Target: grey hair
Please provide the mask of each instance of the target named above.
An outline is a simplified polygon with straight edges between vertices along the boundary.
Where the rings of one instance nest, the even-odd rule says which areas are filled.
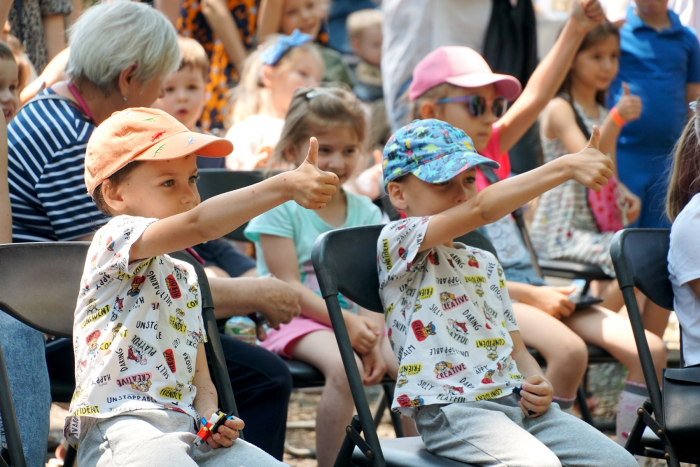
[[[135,78],[144,84],[157,77],[164,76],[178,69],[181,57],[174,28],[164,15],[148,5],[126,0],[116,0],[111,2],[99,4],[88,9],[83,13],[70,32],[70,54],[65,74],[74,82],[90,81],[108,96],[115,88],[115,84],[121,72],[132,64],[137,63]]]

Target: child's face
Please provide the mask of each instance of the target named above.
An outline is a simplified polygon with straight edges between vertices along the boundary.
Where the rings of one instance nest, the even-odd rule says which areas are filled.
[[[467,102],[432,103],[426,102],[421,107],[421,119],[436,118],[464,131],[472,140],[477,153],[483,151],[487,145],[492,133],[492,126],[498,119],[492,112],[492,100],[498,96],[494,84],[475,88],[462,88],[450,85],[448,93],[445,98],[459,97],[477,95],[485,98],[487,102],[485,112],[479,116],[475,117],[470,113]]]
[[[363,60],[370,64],[379,67],[381,62],[382,34],[381,25],[374,25],[363,30],[359,36],[351,41],[351,45],[356,55]]]
[[[609,36],[591,47],[578,53],[575,58],[571,69],[572,85],[582,85],[594,88],[599,91],[607,90],[611,83],[618,73],[620,50],[619,41],[616,36]]]
[[[173,216],[190,210],[200,203],[200,197],[196,185],[197,177],[196,154],[191,154],[185,157],[166,160],[160,160],[143,162],[128,175],[115,189],[118,196],[117,204],[106,195],[105,200],[114,214],[124,214],[161,219]],[[103,188],[103,192],[109,188]]]
[[[360,159],[361,149],[361,142],[351,126],[342,126],[331,130],[320,132],[315,132],[311,135],[316,137],[319,143],[318,162],[318,168],[323,171],[332,172],[338,176],[341,185],[347,181],[354,173]],[[298,147],[291,147],[284,153],[288,160],[298,166],[302,164],[306,158],[309,148],[309,143],[308,139]]]
[[[4,59],[0,59],[0,104],[7,124],[16,114],[20,105],[18,93],[17,89],[18,85],[18,68],[14,60]]]
[[[266,66],[263,71],[263,85],[270,89],[271,97],[277,108],[284,112],[286,112],[292,100],[295,90],[301,87],[317,87],[322,78],[324,71],[324,65],[315,54],[307,50],[299,49],[293,51],[292,63],[288,65],[284,64],[278,67]]]
[[[281,26],[281,32],[286,35],[291,35],[295,29],[299,29],[303,33],[309,34],[315,39],[320,31],[322,12],[318,0],[285,0],[283,8]]]
[[[476,169],[469,169],[459,174],[443,184],[435,184],[423,181],[412,175],[407,176],[400,182],[390,182],[387,187],[391,202],[398,209],[402,210],[410,217],[418,217],[436,215],[462,203],[473,197],[477,194],[476,181]]]
[[[155,101],[152,107],[166,112],[174,117],[189,129],[193,130],[204,109],[205,103],[206,83],[201,70],[191,66],[187,66],[182,69],[171,74],[166,77],[163,83],[164,95]]]
[[[636,10],[644,16],[655,16],[663,14],[666,14],[667,10],[668,0],[636,0]]]

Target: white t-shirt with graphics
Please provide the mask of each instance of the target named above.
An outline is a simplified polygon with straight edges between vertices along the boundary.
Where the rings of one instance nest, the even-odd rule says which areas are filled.
[[[507,291],[501,266],[491,253],[457,244],[452,248],[441,245],[417,254],[431,218],[414,218],[393,222],[384,228],[378,240],[378,265],[381,296],[385,311],[386,326],[391,345],[400,365],[392,409],[409,416],[417,406],[493,399],[508,395],[522,378],[511,356],[513,345],[509,332],[518,330]]]
[[[130,256],[130,247],[156,219],[125,216],[118,216],[98,230],[89,249],[82,278],[73,326],[76,388],[64,428],[65,436],[72,445],[77,445],[82,417],[106,418],[128,411],[143,409],[167,409],[186,413],[198,419],[193,403],[197,391],[193,383],[198,344],[206,339],[202,323],[197,274],[191,265],[165,255],[134,262]]]

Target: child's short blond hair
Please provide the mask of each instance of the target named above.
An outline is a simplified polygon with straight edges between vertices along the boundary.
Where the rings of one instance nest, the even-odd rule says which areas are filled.
[[[181,61],[178,71],[188,66],[201,71],[206,82],[208,78],[210,63],[205,50],[200,43],[193,39],[181,36],[177,36],[177,40],[181,55]]]
[[[355,39],[359,39],[363,31],[372,26],[381,26],[383,21],[383,15],[381,11],[377,9],[363,9],[352,13],[348,16],[346,24],[348,36],[351,40]]]

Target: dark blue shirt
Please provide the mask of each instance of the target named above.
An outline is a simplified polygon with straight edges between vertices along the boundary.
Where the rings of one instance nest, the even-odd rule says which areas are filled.
[[[630,6],[627,13],[627,20],[620,30],[621,44],[620,71],[609,89],[609,108],[616,104],[622,93],[621,82],[628,82],[632,94],[640,96],[643,108],[640,119],[625,125],[618,141],[618,151],[653,155],[670,154],[685,125],[688,115],[688,106],[686,100],[686,83],[700,83],[700,45],[694,31],[682,25],[677,14],[668,10],[671,27],[658,32],[644,23]]]

